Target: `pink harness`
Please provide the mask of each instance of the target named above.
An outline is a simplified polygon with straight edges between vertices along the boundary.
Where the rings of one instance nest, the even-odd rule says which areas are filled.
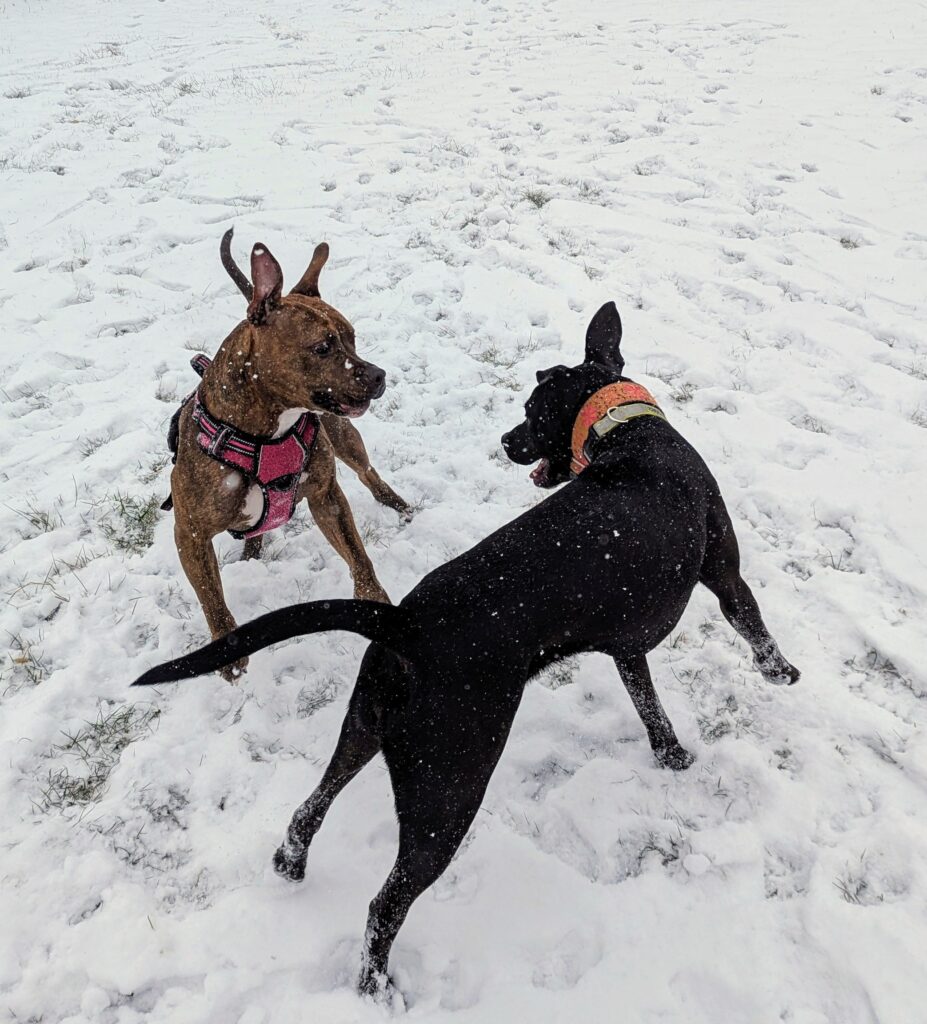
[[[237,470],[260,487],[263,499],[262,512],[256,524],[245,531],[228,530],[235,538],[245,539],[259,535],[287,523],[293,514],[301,476],[309,465],[319,426],[318,416],[305,412],[288,431],[279,438],[263,439],[242,433],[211,416],[202,402],[198,389],[192,396],[193,404],[192,417],[198,427],[197,444],[207,455],[225,465]],[[201,377],[212,361],[204,355],[199,355],[190,362]]]

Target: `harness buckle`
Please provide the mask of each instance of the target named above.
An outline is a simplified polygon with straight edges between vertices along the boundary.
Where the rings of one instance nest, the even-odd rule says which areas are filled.
[[[224,445],[227,439],[232,433],[232,428],[227,425],[223,425],[214,436],[207,448],[207,453],[214,458]]]

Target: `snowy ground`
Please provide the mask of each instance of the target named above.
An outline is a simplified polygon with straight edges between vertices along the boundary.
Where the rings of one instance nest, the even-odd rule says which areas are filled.
[[[920,1024],[927,1020],[927,739],[927,566],[923,522],[927,437],[925,142],[927,79],[921,3],[697,3],[348,0],[257,9],[238,0],[96,3],[0,2],[0,314],[2,318],[0,603],[0,1020],[110,1024],[279,1024],[381,1021],[383,1012],[352,993],[366,906],[392,863],[396,835],[385,768],[377,761],[342,795],[312,849],[307,882],[295,888],[272,875],[269,857],[294,807],[313,787],[332,748],[363,644],[337,633],[258,654],[239,689],[212,677],[137,701],[126,685],[140,670],[206,639],[204,620],[177,563],[170,518],[149,509],[166,494],[164,427],[179,398],[192,387],[191,350],[213,351],[244,311],[216,256],[220,234],[234,224],[239,258],[257,238],[270,245],[294,283],[318,240],[332,243],[322,291],[355,323],[361,352],[390,370],[391,391],[359,425],[384,476],[422,509],[409,525],[375,504],[353,478],[343,479],[382,580],[396,600],[426,572],[539,499],[522,469],[505,464],[497,438],[518,420],[535,368],[577,359],[590,313],[614,297],[624,318],[627,371],[651,389],[716,472],[738,528],[746,569],[774,635],[805,676],[792,690],[766,687],[707,593],[698,592],[677,633],[650,660],[668,710],[698,762],[681,776],[659,770],[611,663],[591,656],[532,683],[472,834],[445,877],[416,904],[392,954],[411,1020],[477,1022]],[[221,539],[226,594],[240,621],[298,599],[349,595],[347,570],[300,513],[260,563],[237,564],[237,543]]]

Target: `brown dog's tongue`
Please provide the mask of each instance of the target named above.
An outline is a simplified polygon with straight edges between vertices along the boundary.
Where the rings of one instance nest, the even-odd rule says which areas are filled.
[[[352,405],[342,404],[341,407],[343,414],[350,418],[356,418],[361,416],[366,412],[370,405],[369,401],[366,401],[357,405]]]

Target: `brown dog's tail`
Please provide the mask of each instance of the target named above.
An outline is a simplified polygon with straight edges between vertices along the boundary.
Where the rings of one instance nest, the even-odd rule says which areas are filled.
[[[296,604],[264,615],[234,630],[225,636],[190,654],[159,665],[147,671],[134,682],[133,686],[151,685],[190,678],[214,671],[270,645],[296,636],[333,630],[343,630],[357,633],[387,647],[402,655],[403,638],[408,626],[408,616],[401,608],[372,601],[347,599]]]

